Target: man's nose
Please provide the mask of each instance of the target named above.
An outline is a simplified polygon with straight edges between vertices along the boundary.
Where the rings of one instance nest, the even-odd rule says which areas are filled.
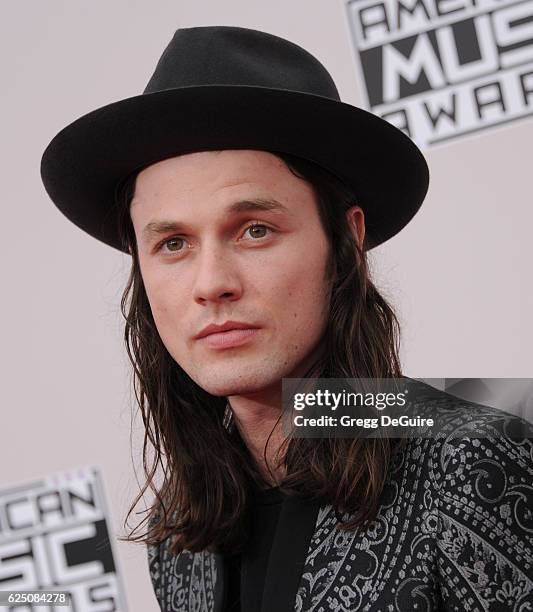
[[[211,246],[197,253],[195,275],[193,286],[193,298],[198,303],[230,301],[240,299],[242,288],[235,262],[229,253],[225,252],[223,248]]]

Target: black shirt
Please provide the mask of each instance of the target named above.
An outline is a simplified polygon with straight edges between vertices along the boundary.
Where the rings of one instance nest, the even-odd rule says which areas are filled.
[[[250,539],[243,553],[224,557],[227,569],[227,585],[228,591],[225,610],[229,612],[260,612],[265,578],[271,546],[274,539],[279,514],[284,497],[277,487],[266,489],[254,488],[254,499],[250,509],[251,515],[250,525],[251,529]]]

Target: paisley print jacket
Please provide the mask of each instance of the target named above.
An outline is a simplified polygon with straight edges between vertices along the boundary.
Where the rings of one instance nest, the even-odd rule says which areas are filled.
[[[411,438],[395,456],[382,495],[379,513],[371,527],[358,533],[341,531],[333,507],[289,499],[283,503],[267,569],[262,612],[349,612],[502,611],[525,612],[533,610],[533,425],[508,413],[461,400],[425,385],[423,402],[445,418],[446,426],[438,438]],[[210,552],[170,554],[164,541],[159,547],[147,547],[149,570],[158,604],[163,612],[224,612],[227,578],[223,556]],[[246,602],[242,602],[242,611],[246,612]]]

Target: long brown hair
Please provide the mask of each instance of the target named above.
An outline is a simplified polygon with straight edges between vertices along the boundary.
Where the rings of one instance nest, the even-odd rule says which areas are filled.
[[[161,341],[151,312],[140,269],[135,235],[129,211],[137,174],[124,181],[117,199],[122,240],[132,257],[131,272],[121,300],[121,310],[126,322],[124,337],[128,355],[133,367],[135,396],[144,422],[143,463],[146,481],[129,510],[124,524],[149,486],[155,497],[144,520],[122,539],[156,545],[172,535],[171,550],[176,553],[184,549],[194,552],[206,549],[230,552],[240,551],[246,540],[247,510],[249,506],[252,480],[261,481],[261,476],[236,428],[225,398],[211,395],[194,382],[171,356]],[[331,247],[327,269],[331,279],[330,303],[322,354],[307,374],[314,377],[381,378],[401,376],[399,357],[399,325],[396,315],[371,281],[364,247],[360,248],[346,218],[346,211],[358,202],[352,190],[331,173],[311,162],[288,154],[274,152],[295,175],[309,182],[314,189],[321,221]],[[277,455],[278,465],[284,464],[285,476],[279,486],[286,494],[321,500],[332,505],[338,516],[347,511],[351,518],[339,526],[348,530],[364,528],[375,518],[396,441],[388,438],[297,438],[287,437]],[[145,534],[133,535],[146,520],[149,528]],[[154,485],[159,465],[162,469],[160,486]]]

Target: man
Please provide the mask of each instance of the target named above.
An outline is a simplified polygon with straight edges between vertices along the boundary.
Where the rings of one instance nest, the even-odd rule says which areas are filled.
[[[526,609],[533,601],[533,473],[531,440],[522,433],[527,424],[497,410],[464,402],[420,384],[419,404],[439,410],[446,425],[440,438],[412,438],[405,444],[391,438],[305,439],[283,435],[280,425],[282,379],[317,377],[400,377],[396,317],[369,278],[365,252],[399,232],[419,209],[428,187],[428,170],[420,151],[400,131],[369,113],[342,103],[327,70],[305,50],[278,37],[243,28],[208,27],[178,30],[164,52],[143,94],[91,112],[61,131],[44,152],[41,173],[49,195],[66,216],[95,238],[132,255],[132,272],[122,300],[128,351],[135,369],[138,402],[155,456],[145,484],[155,492],[146,541],[155,594],[162,610],[264,610],[449,610]],[[164,481],[156,488],[153,477],[160,462]]]

